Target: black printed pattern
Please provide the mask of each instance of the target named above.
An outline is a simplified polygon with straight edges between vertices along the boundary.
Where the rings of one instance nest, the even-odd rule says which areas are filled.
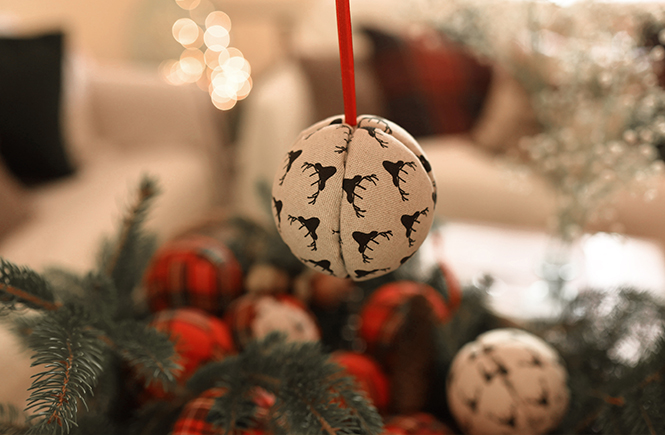
[[[324,166],[319,163],[313,163],[304,162],[302,166],[303,173],[304,172],[309,169],[313,169],[315,172],[310,173],[309,177],[318,177],[315,181],[310,184],[310,186],[317,185],[317,190],[313,195],[308,196],[309,204],[314,205],[318,197],[319,193],[325,189],[326,183],[336,172],[337,168],[333,166]]]
[[[303,152],[302,150],[296,150],[294,151],[289,151],[287,155],[287,162],[285,166],[285,171],[283,175],[279,180],[279,184],[282,185],[286,176],[291,169],[293,164]]]
[[[354,271],[356,278],[363,278],[373,274],[375,274],[379,272],[385,272],[390,271],[391,268],[387,267],[389,268],[384,268],[369,270],[361,270],[359,269]]]
[[[358,199],[362,200],[364,198],[356,192],[357,189],[368,190],[361,183],[365,181],[370,182],[376,186],[378,179],[377,174],[373,174],[365,176],[357,175],[349,179],[344,177],[342,186],[346,196],[347,202],[352,205],[355,212],[356,217],[363,218],[367,210],[361,208],[355,203]]]
[[[405,167],[407,167],[416,170],[416,163],[412,161],[408,162],[405,162],[401,160],[394,162],[386,160],[387,161],[383,161],[383,166],[386,171],[391,175],[394,186],[398,188],[402,201],[408,201],[408,193],[402,188],[401,183],[406,183],[406,181],[401,177],[401,173],[407,174],[408,173]]]
[[[317,261],[309,259],[305,259],[301,258],[302,262],[308,264],[306,263],[312,264],[315,269],[318,267],[319,268],[324,272],[328,273],[332,275],[334,273],[333,272],[331,268],[331,262],[328,260],[321,260]]]
[[[366,250],[373,251],[372,246],[371,248],[370,243],[374,244],[379,245],[379,243],[376,239],[379,237],[383,237],[389,240],[393,234],[391,230],[383,231],[384,232],[372,231],[369,233],[365,233],[357,231],[352,233],[352,237],[358,244],[358,252],[362,255],[362,259],[363,263],[369,263],[372,259],[366,254]]]
[[[283,202],[280,200],[278,200],[274,197],[272,197],[273,203],[274,208],[275,208],[277,223],[278,229],[281,225],[281,212],[283,208]]]
[[[306,246],[312,249],[312,251],[316,251],[317,247],[316,243],[318,239],[318,236],[316,232],[320,224],[320,219],[316,217],[308,218],[307,219],[302,216],[294,217],[296,216],[289,215],[288,218],[290,225],[297,221],[301,224],[298,230],[306,228],[307,232],[304,237],[311,237],[312,243]]]
[[[421,216],[426,216],[430,208],[426,208],[421,211],[418,211],[411,215],[406,214],[402,216],[400,220],[402,224],[406,230],[406,236],[409,243],[409,247],[412,247],[415,242],[415,240],[411,237],[413,233],[415,233],[414,225],[422,223],[417,219]]]

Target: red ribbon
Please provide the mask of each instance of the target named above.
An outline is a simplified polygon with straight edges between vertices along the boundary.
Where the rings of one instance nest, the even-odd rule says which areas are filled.
[[[356,109],[356,99],[353,50],[352,33],[349,2],[348,0],[336,0],[336,4],[338,35],[340,56],[343,96],[344,98],[344,107],[345,123],[355,127],[357,118]]]

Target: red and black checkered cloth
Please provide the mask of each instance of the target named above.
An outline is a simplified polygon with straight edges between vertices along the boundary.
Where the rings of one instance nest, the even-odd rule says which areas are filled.
[[[243,291],[243,273],[239,263],[229,248],[215,238],[199,235],[189,235],[166,243],[155,253],[147,269],[144,280],[147,302],[152,313],[171,308],[195,307],[216,315],[221,315],[232,300],[241,295]]]
[[[452,435],[455,433],[444,424],[428,413],[421,412],[413,414],[396,416],[386,419],[382,435]]]
[[[371,63],[386,105],[386,117],[399,125],[416,137],[444,134],[452,134],[468,132],[479,117],[488,91],[492,75],[490,67],[482,64],[471,54],[439,33],[433,30],[415,35],[399,35],[376,29],[363,29],[373,44],[373,53]]]

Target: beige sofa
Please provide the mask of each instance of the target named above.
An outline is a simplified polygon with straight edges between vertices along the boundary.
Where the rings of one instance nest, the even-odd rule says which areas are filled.
[[[95,266],[97,250],[103,237],[114,234],[125,210],[132,200],[141,177],[145,174],[156,178],[162,191],[153,204],[146,226],[161,240],[167,239],[214,207],[227,202],[230,158],[224,154],[223,114],[213,107],[207,94],[194,86],[174,87],[162,81],[155,68],[102,64],[88,60],[69,58],[65,67],[64,112],[67,150],[76,171],[67,177],[30,187],[23,185],[4,168],[0,172],[0,257],[41,272],[52,265],[83,274]],[[0,327],[0,404],[11,403],[23,410],[31,375],[29,355],[21,351],[13,336]]]

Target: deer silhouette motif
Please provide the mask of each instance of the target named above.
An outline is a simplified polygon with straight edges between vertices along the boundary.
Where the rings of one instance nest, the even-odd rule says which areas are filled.
[[[432,167],[430,163],[425,157],[424,155],[419,155],[418,157],[426,172],[428,172],[428,173],[432,171]]]
[[[274,208],[275,206],[277,221],[278,219],[278,228],[281,224],[281,212],[283,208],[283,202],[280,200],[278,200],[274,197],[272,197]]]
[[[366,190],[366,188],[360,184],[364,181],[368,181],[376,186],[378,179],[377,174],[373,174],[365,176],[357,175],[350,179],[344,178],[342,185],[343,190],[346,192],[347,200],[353,207],[357,218],[363,218],[366,210],[360,208],[356,203],[356,199],[363,199],[363,197],[356,193],[356,189]]]
[[[401,184],[406,182],[400,175],[402,172],[406,174],[408,173],[403,167],[407,167],[414,169],[416,169],[416,165],[414,161],[409,162],[405,162],[401,160],[393,162],[387,160],[383,162],[383,166],[386,171],[392,176],[393,183],[398,189],[401,196],[402,201],[408,201],[408,197],[409,193],[402,189]]]
[[[308,263],[312,264],[314,268],[318,267],[322,269],[323,272],[326,272],[332,275],[333,273],[332,269],[330,269],[331,263],[329,260],[322,260],[318,261],[301,258],[301,262]]]
[[[409,247],[412,247],[415,242],[411,237],[412,233],[417,231],[412,227],[416,224],[421,222],[417,220],[421,215],[426,216],[430,209],[427,206],[423,211],[417,211],[411,215],[406,214],[401,216],[401,224],[405,227],[406,231],[406,236],[409,242]]]
[[[353,137],[353,130],[351,126],[344,124],[338,128],[342,128],[346,130],[345,137],[344,136],[345,145],[341,146],[335,146],[335,153],[340,154],[341,154],[348,151],[348,147]]]
[[[304,237],[312,237],[312,243],[307,246],[313,251],[317,251],[316,241],[318,240],[318,236],[316,232],[319,226],[320,222],[319,218],[314,217],[306,219],[302,216],[295,217],[289,214],[288,219],[290,225],[297,221],[301,224],[298,229],[306,228],[307,232]]]
[[[297,158],[301,155],[303,151],[301,150],[298,150],[294,151],[289,151],[287,155],[288,156],[288,160],[286,164],[285,165],[285,171],[282,177],[280,178],[279,183],[280,187],[282,185],[286,176],[291,169],[293,164]]]
[[[389,240],[393,234],[391,230],[382,232],[372,231],[369,233],[365,233],[357,231],[352,233],[352,237],[358,244],[358,250],[362,256],[363,263],[368,263],[373,259],[364,253],[368,250],[372,251],[374,250],[369,246],[370,242],[378,245],[380,243],[375,240],[379,237],[384,237]]]
[[[383,120],[379,118],[371,117],[366,118],[362,118],[358,124],[358,128],[362,129],[367,131],[369,135],[377,141],[382,148],[388,148],[387,144],[388,142],[384,140],[379,137],[383,134],[392,135],[392,130],[388,124]],[[373,120],[383,126],[383,129],[374,126],[368,125],[363,125],[363,121],[366,121],[365,124]]]
[[[323,166],[319,163],[312,164],[308,162],[304,162],[301,168],[302,168],[303,172],[308,169],[314,169],[314,172],[309,175],[309,177],[318,176],[318,180],[316,180],[310,185],[312,186],[317,185],[317,191],[307,198],[310,200],[308,203],[314,205],[317,199],[320,192],[324,190],[327,180],[333,176],[337,171],[336,167],[332,166]]]
[[[356,278],[362,278],[378,272],[386,272],[390,270],[390,267],[386,268],[377,269],[369,270],[361,270],[359,269],[354,271],[355,275],[356,273]]]

